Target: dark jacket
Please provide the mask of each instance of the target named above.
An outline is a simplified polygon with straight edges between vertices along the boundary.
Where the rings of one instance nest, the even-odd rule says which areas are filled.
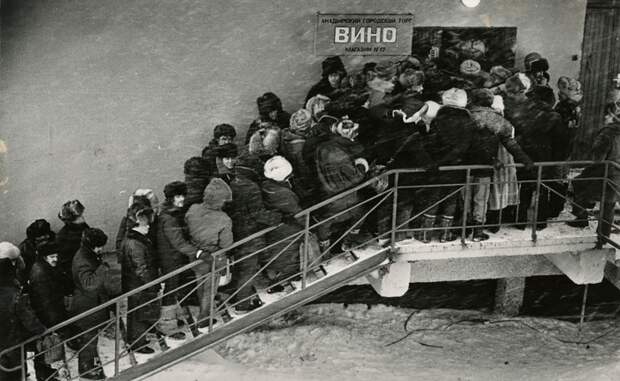
[[[289,126],[291,115],[287,112],[282,110],[277,113],[276,120],[267,120],[267,118],[262,116],[253,121],[248,128],[245,139],[245,143],[246,147],[249,144],[250,140],[254,133],[260,129],[262,123],[270,123],[282,129],[288,128]]]
[[[50,327],[60,323],[68,318],[68,314],[65,308],[64,301],[64,295],[62,287],[63,281],[62,276],[58,270],[40,258],[36,261],[31,270],[29,292],[32,306],[38,318],[45,326]]]
[[[316,161],[318,176],[322,190],[327,197],[340,193],[362,182],[365,178],[365,172],[355,165],[354,160],[361,157],[364,150],[360,144],[336,134],[332,134],[328,140],[318,146],[316,153]]]
[[[292,132],[289,128],[282,131],[280,152],[291,164],[293,168],[292,185],[294,190],[300,197],[304,201],[311,203],[317,190],[316,183],[315,172],[308,166],[303,157],[303,150],[307,138],[305,134]]]
[[[532,162],[512,136],[513,127],[507,120],[491,108],[478,106],[473,106],[470,111],[473,119],[476,123],[471,147],[470,164],[485,164],[492,165],[496,162],[499,145],[502,144],[518,163],[531,164]],[[488,173],[484,172],[484,175],[492,176],[493,172],[492,170]]]
[[[216,161],[218,153],[218,148],[219,146],[217,140],[212,139],[209,143],[203,150],[201,154],[203,158],[209,162],[209,170],[212,175],[218,173],[217,163]]]
[[[81,246],[73,259],[72,270],[73,280],[75,287],[73,302],[73,310],[68,312],[76,315],[99,305],[105,302],[109,299],[105,283],[108,275],[109,267],[102,261],[101,257],[89,248],[85,246]],[[81,328],[91,327],[108,319],[108,313],[105,309],[93,314],[75,323]]]
[[[89,228],[88,224],[84,223],[77,224],[73,223],[65,223],[56,236],[56,242],[59,248],[58,267],[65,280],[64,283],[65,292],[68,296],[73,292],[74,284],[72,274],[72,267],[73,259],[79,249],[80,249],[82,234],[85,229]]]
[[[554,136],[553,143],[553,160],[565,161],[573,151],[575,143],[575,139],[579,130],[582,116],[581,105],[569,99],[565,99],[558,102],[554,109],[560,116],[562,121],[562,129]]]
[[[28,278],[29,280],[30,273],[33,266],[36,261],[37,255],[36,247],[34,242],[27,238],[19,244],[19,248],[21,256],[23,259],[25,264],[25,268],[20,280],[24,285]]]
[[[124,216],[121,221],[115,242],[115,247],[118,253],[122,249],[122,245],[125,238],[128,232],[133,228],[132,224],[128,224],[128,220],[127,216]],[[153,220],[150,225],[150,228],[148,236],[154,244],[154,251],[157,252],[158,245],[156,245],[157,239],[157,227],[159,223],[159,219],[158,215],[153,215]]]
[[[184,214],[182,210],[176,207],[169,202],[165,202],[162,206],[162,210],[159,216],[159,222],[157,228],[157,240],[159,263],[164,274],[168,273],[187,264],[195,259],[198,248],[191,243],[187,232],[187,228],[184,221]]]
[[[33,336],[43,333],[46,329],[43,325],[37,318],[31,307],[28,295],[22,294],[19,283],[15,277],[15,269],[10,259],[3,257],[0,261],[0,319],[2,323],[0,326],[0,351],[17,344]],[[11,359],[2,358],[4,367],[11,367],[19,364],[19,349]],[[5,373],[0,371],[0,377]]]

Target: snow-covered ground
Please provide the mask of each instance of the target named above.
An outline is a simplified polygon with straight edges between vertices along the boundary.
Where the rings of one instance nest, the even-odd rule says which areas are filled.
[[[262,328],[236,337],[210,351],[204,352],[149,378],[153,380],[250,380],[254,381],[305,380],[343,381],[412,380],[616,380],[620,380],[620,321],[602,321],[585,323],[581,336],[582,342],[606,335],[588,344],[574,344],[581,339],[576,324],[556,320],[536,318],[504,318],[475,311],[441,310],[413,310],[382,306],[351,305],[346,308],[337,304],[323,304],[303,307],[299,318],[294,323],[280,319]],[[398,343],[388,345],[405,336],[404,323],[412,313],[406,329],[412,334]]]

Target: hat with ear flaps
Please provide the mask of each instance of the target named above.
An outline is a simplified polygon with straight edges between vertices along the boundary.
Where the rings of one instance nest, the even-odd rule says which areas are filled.
[[[280,98],[275,94],[271,92],[267,92],[256,99],[258,111],[261,116],[267,116],[270,112],[275,111],[282,111],[282,104]]]
[[[68,202],[64,203],[58,215],[59,219],[60,219],[64,222],[71,222],[75,220],[82,215],[85,209],[84,205],[80,201],[76,199],[77,200],[66,201]]]
[[[164,194],[166,199],[170,200],[174,198],[174,196],[181,196],[179,195],[186,196],[187,194],[187,186],[185,182],[179,181],[174,181],[165,185],[164,190]]]
[[[346,76],[347,74],[343,63],[339,56],[332,56],[328,57],[322,61],[322,77],[327,78],[331,74],[340,73],[342,77]]]
[[[27,227],[26,231],[26,235],[29,240],[33,240],[37,237],[48,235],[52,240],[55,234],[51,229],[49,222],[44,219],[37,219]]]
[[[236,136],[236,131],[234,127],[232,125],[223,123],[225,124],[219,124],[215,126],[213,133],[214,137],[217,141],[221,136],[229,136],[233,138],[233,140]]]
[[[83,245],[91,249],[99,247],[103,247],[107,242],[108,238],[106,234],[100,229],[96,228],[88,228],[83,231],[81,241]]]
[[[51,255],[58,254],[59,254],[59,249],[58,245],[54,242],[47,242],[42,244],[37,247],[37,254],[40,258],[44,258]]]

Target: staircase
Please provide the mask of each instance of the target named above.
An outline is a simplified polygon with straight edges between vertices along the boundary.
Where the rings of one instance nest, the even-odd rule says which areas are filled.
[[[295,217],[305,225],[302,230],[234,261],[232,265],[281,247],[278,253],[270,256],[254,276],[258,278],[268,272],[271,264],[293,245],[300,246],[300,271],[276,283],[285,287],[283,292],[267,293],[267,288],[275,285],[262,285],[252,279],[236,288],[254,284],[254,298],[259,298],[263,305],[249,313],[240,315],[234,313],[234,304],[244,301],[235,301],[236,290],[226,300],[216,303],[215,296],[218,286],[215,279],[204,277],[192,280],[183,286],[185,296],[193,293],[197,284],[210,281],[212,293],[212,309],[208,319],[209,327],[204,334],[184,327],[187,340],[175,342],[144,332],[150,340],[148,345],[157,352],[149,355],[128,351],[123,330],[127,315],[136,312],[135,308],[127,311],[125,304],[128,296],[145,294],[154,287],[158,287],[167,279],[192,269],[202,262],[197,261],[51,328],[43,335],[33,338],[3,351],[0,355],[16,351],[27,353],[28,360],[10,369],[22,373],[22,380],[34,379],[31,346],[41,337],[88,318],[93,314],[105,310],[115,311],[107,321],[100,322],[96,327],[100,332],[100,348],[101,366],[110,380],[130,380],[143,379],[203,351],[297,308],[343,286],[365,277],[381,295],[398,296],[406,291],[414,264],[456,258],[477,257],[486,256],[489,251],[497,251],[499,243],[491,241],[487,244],[466,244],[467,212],[463,214],[462,225],[456,228],[462,236],[460,242],[426,245],[416,241],[406,244],[396,241],[397,234],[423,230],[410,227],[409,223],[424,213],[429,207],[404,219],[399,214],[399,190],[408,188],[399,185],[399,177],[421,170],[390,170],[380,176],[388,179],[390,185],[387,189],[375,192],[373,196],[333,216],[319,218],[322,208],[344,197],[376,183],[375,178],[303,211]],[[316,255],[312,255],[309,243],[316,228],[334,218],[342,217],[356,208],[360,208],[362,219],[349,221],[344,232],[333,238],[331,247]],[[384,224],[374,236],[365,242],[359,242],[343,251],[338,250],[344,239],[366,219],[385,211],[391,217],[388,225]],[[586,252],[578,257],[573,256],[553,262],[558,268],[562,266],[576,268],[576,276],[583,273],[585,258],[601,258],[604,267],[606,257],[602,254],[593,255]],[[537,243],[537,233],[532,230],[530,243],[507,243],[505,249],[522,252],[541,250],[541,254],[549,254],[541,248],[542,242]],[[79,379],[77,368],[77,356],[83,347],[74,352],[67,348],[67,357],[55,365],[68,364],[69,374],[64,379]],[[215,256],[231,253],[254,239],[278,229],[281,225],[263,230],[213,254]],[[162,296],[178,290],[166,290],[144,304],[159,306]],[[484,166],[447,167],[440,170],[462,170],[467,172]],[[472,184],[462,183],[460,191],[467,195]],[[211,274],[221,273],[225,268],[216,268],[213,264]],[[580,240],[590,248],[596,242]],[[564,164],[538,163],[539,167]],[[589,284],[599,273],[584,280]],[[539,177],[539,187],[544,185]]]

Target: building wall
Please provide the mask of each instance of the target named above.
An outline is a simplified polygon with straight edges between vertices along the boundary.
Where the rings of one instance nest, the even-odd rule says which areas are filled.
[[[550,59],[552,77],[578,74],[579,61],[571,61],[572,54],[580,55],[586,0],[483,0],[476,10],[465,9],[458,0],[354,0],[53,0],[4,0],[0,73],[0,137],[8,145],[7,166],[9,181],[0,191],[0,240],[20,240],[28,223],[37,218],[48,218],[56,229],[61,227],[56,215],[62,202],[78,197],[85,205],[87,222],[114,235],[130,193],[138,187],[152,187],[161,195],[164,183],[183,178],[182,165],[188,157],[199,154],[217,123],[229,122],[243,133],[256,114],[255,98],[267,90],[278,94],[289,112],[299,107],[308,89],[319,77],[321,57],[313,56],[314,21],[316,12],[370,13],[377,12],[413,12],[416,26],[518,26],[518,63],[527,52],[538,50]],[[344,60],[347,66],[365,62],[360,58]]]

